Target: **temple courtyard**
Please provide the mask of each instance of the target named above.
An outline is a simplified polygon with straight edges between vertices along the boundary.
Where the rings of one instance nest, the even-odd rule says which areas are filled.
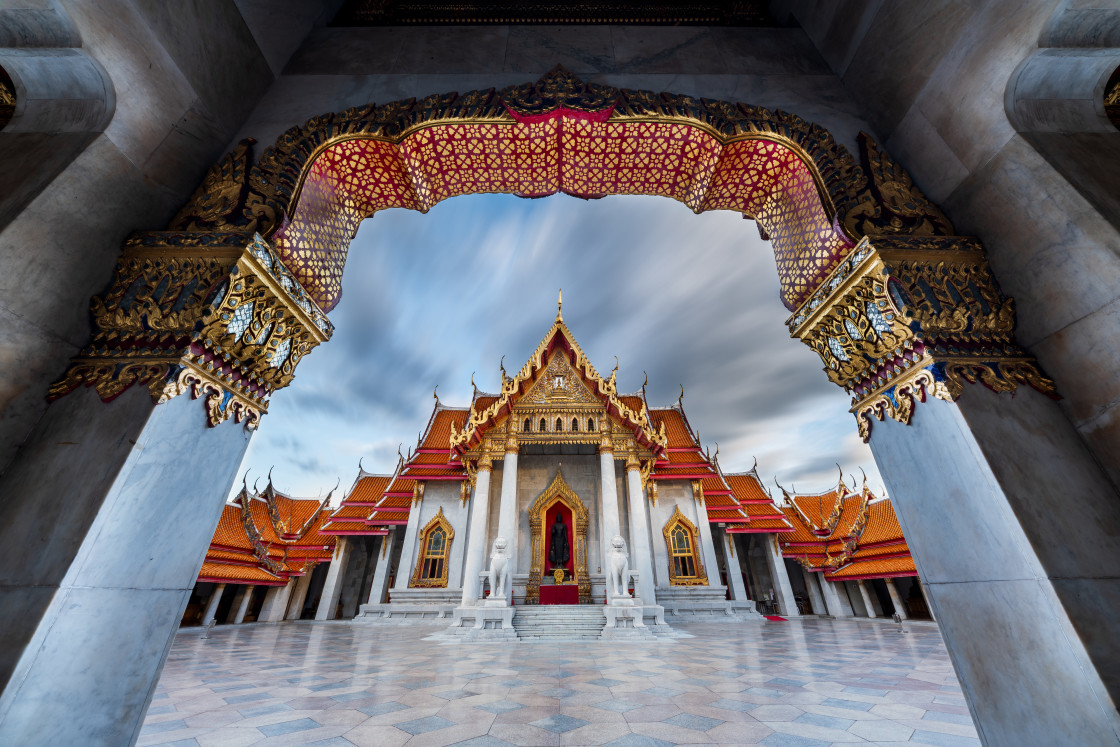
[[[597,641],[442,643],[424,640],[442,628],[423,624],[395,626],[339,622],[299,622],[218,626],[204,639],[200,628],[183,628],[175,640],[140,734],[139,745],[479,745],[578,745],[761,744],[776,747],[823,747],[834,744],[922,744],[951,746],[980,744],[937,626],[933,623],[806,618],[783,621],[674,624],[685,637],[644,642]]]

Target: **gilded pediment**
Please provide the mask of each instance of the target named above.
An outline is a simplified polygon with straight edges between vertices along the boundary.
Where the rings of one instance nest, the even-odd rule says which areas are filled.
[[[555,351],[544,373],[539,379],[514,405],[515,411],[529,408],[536,410],[549,407],[569,408],[575,406],[589,406],[603,408],[602,399],[596,396],[583,382],[577,373],[571,366],[563,353]]]

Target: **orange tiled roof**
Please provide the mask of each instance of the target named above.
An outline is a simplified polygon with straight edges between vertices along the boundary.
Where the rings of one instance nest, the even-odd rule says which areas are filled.
[[[740,503],[759,503],[772,504],[772,500],[754,473],[739,473],[737,474],[724,474],[724,478],[733,493]]]
[[[658,431],[664,422],[668,439],[668,448],[698,447],[689,431],[679,410],[673,407],[660,409],[650,409],[650,415],[653,427]]]
[[[470,411],[466,409],[460,409],[442,408],[435,413],[422,444],[422,448],[431,448],[450,449],[450,442],[451,426],[453,422],[457,430],[461,431],[466,424]]]
[[[214,580],[227,583],[259,584],[266,583],[281,585],[287,581],[258,567],[238,565],[204,562],[199,575],[199,579]]]
[[[866,528],[860,538],[860,544],[864,545],[888,542],[904,541],[903,533],[890,500],[880,500],[869,504],[870,517]]]
[[[391,476],[375,475],[367,475],[360,479],[343,502],[343,506],[348,502],[357,501],[374,503],[381,499],[382,495],[387,489]]]
[[[252,544],[241,521],[241,510],[237,505],[225,504],[219,522],[212,540],[212,544],[220,545],[226,547],[236,547],[252,552]]]
[[[622,395],[617,398],[624,403],[629,408],[640,414],[645,409],[645,403],[643,399],[640,395]]]
[[[903,557],[854,561],[833,572],[826,572],[825,578],[831,580],[838,580],[855,578],[911,576],[917,575],[916,567],[911,556]]]

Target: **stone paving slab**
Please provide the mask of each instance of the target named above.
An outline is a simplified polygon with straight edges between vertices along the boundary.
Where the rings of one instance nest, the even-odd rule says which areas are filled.
[[[556,642],[433,643],[423,640],[431,630],[331,623],[286,623],[215,627],[206,641],[189,629],[177,636],[141,732],[139,746],[227,747],[281,745],[444,747],[506,747],[510,745],[612,745],[616,747],[658,747],[677,744],[758,744],[782,747],[863,744],[979,746],[979,742],[936,626],[914,624],[906,634],[883,624],[852,620],[805,619],[785,621],[678,624],[694,638],[631,642],[568,641]]]

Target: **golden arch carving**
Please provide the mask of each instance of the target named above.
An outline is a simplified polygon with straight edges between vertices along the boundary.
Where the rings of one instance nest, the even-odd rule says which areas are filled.
[[[450,557],[450,547],[455,534],[453,528],[444,515],[441,506],[435,516],[424,525],[419,534],[418,550],[414,572],[408,586],[415,587],[447,588],[448,568]],[[432,531],[438,528],[442,530],[445,538],[443,542],[440,572],[432,577],[424,578],[424,564],[433,558],[429,557],[429,539]]]
[[[680,510],[678,505],[673,514],[663,528],[663,533],[669,558],[670,585],[677,586],[691,586],[708,585],[706,571],[701,561],[698,543],[699,535],[697,528]],[[675,549],[673,538],[674,529],[682,528],[687,535],[690,560],[693,565],[694,573],[690,575],[679,572],[678,565],[674,563]]]
[[[591,585],[587,567],[588,511],[584,503],[566,482],[558,468],[556,476],[551,484],[531,506],[529,513],[532,549],[532,555],[530,575],[526,589],[526,604],[535,604],[539,602],[540,587],[544,571],[543,522],[547,511],[559,501],[571,511],[575,525],[573,533],[575,544],[575,579],[578,586],[579,603],[591,604]]]

